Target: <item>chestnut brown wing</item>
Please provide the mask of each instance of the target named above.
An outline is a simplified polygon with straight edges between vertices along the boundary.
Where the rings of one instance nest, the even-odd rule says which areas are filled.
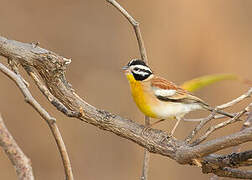
[[[186,104],[195,103],[199,103],[203,105],[208,106],[204,101],[194,96],[189,92],[173,83],[174,82],[169,82],[169,81],[163,78],[159,77],[155,77],[151,79],[151,86],[153,90],[155,95],[158,99],[162,101],[166,101],[182,103],[188,103]]]

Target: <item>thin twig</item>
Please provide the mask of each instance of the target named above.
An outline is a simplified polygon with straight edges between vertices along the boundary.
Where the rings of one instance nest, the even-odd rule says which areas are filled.
[[[1,114],[0,115],[0,145],[4,150],[10,160],[15,168],[17,175],[19,180],[34,180],[34,177],[30,160],[22,151],[8,130],[3,121]]]
[[[73,180],[73,176],[70,162],[66,149],[65,145],[62,139],[62,137],[57,127],[56,121],[55,118],[51,117],[47,111],[35,100],[21,78],[2,64],[0,62],[0,71],[2,72],[12,80],[14,81],[19,88],[23,94],[25,98],[25,101],[33,107],[43,118],[46,121],[50,128],[56,141],[58,148],[60,152],[63,163],[64,168],[66,177],[67,180]]]
[[[202,119],[202,120],[194,129],[188,136],[185,140],[186,143],[189,143],[201,129],[202,127],[212,120],[215,116],[216,112],[214,111],[207,117]]]
[[[216,130],[224,127],[235,122],[237,122],[238,119],[246,112],[248,111],[244,110],[242,111],[235,116],[235,117],[223,122],[216,125],[210,127],[203,136],[202,136],[193,142],[192,145],[193,146],[197,145],[202,142],[211,134]]]
[[[72,171],[71,163],[67,152],[66,147],[63,140],[60,132],[56,123],[56,122],[51,123],[53,124],[49,124],[49,126],[52,132],[58,148],[60,152],[61,157],[63,164],[66,177],[66,180],[74,180],[73,174]]]
[[[199,118],[197,119],[183,119],[183,121],[188,122],[200,122],[206,119],[207,118]],[[227,118],[227,116],[219,114],[216,115],[212,118],[216,120],[217,119]],[[250,114],[248,112],[243,115],[249,116],[248,115]],[[230,114],[233,116],[237,115],[237,113],[232,113],[234,114]]]
[[[192,146],[196,145],[202,142],[211,134],[216,130],[224,127],[228,125],[238,121],[241,116],[242,116],[249,111],[251,106],[252,106],[252,103],[250,103],[246,108],[235,115],[236,116],[228,120],[218,124],[214,126],[212,126],[207,130],[205,134],[196,140],[192,143]]]
[[[250,88],[246,93],[235,99],[227,103],[217,106],[217,110],[218,108],[219,110],[227,108],[232,106],[240,102],[246,98],[250,97],[252,93],[252,88]]]
[[[114,0],[106,0],[110,3],[118,10],[122,13],[124,17],[128,20],[133,27],[134,29],[138,44],[139,50],[141,57],[141,59],[147,63],[148,63],[147,55],[140,29],[139,24],[123,7],[117,2]],[[150,154],[146,148],[144,151],[144,157],[142,169],[142,173],[141,180],[147,180],[149,166]],[[150,125],[150,118],[147,116],[145,116],[145,125],[146,127]]]
[[[149,163],[150,159],[150,152],[146,149],[144,149],[144,156],[142,168],[142,174],[140,179],[143,180],[147,180],[148,178]],[[150,118],[147,116],[145,116],[145,125],[147,128],[150,124]]]
[[[205,120],[207,118],[199,118],[197,119],[183,119],[183,121],[188,122],[200,122]],[[216,115],[211,118],[215,119],[219,119],[226,118],[226,116],[224,115]]]
[[[195,159],[199,161],[199,163],[207,156],[218,151],[241,144],[252,141],[252,127],[245,128],[242,131],[233,133],[226,136],[220,137],[192,147],[188,144],[173,137],[168,137],[167,133],[161,130],[150,128],[146,133],[142,133],[145,127],[133,121],[120,116],[98,108],[89,104],[78,96],[68,82],[65,76],[65,71],[70,61],[67,59],[51,51],[38,47],[31,46],[31,44],[19,42],[14,40],[10,40],[0,36],[0,55],[1,55],[7,58],[12,58],[18,61],[22,67],[28,66],[35,69],[39,74],[43,82],[51,93],[62,103],[67,107],[77,112],[81,112],[82,116],[76,118],[101,129],[115,134],[116,135],[129,140],[145,148],[150,152],[162,155],[170,158],[181,164],[192,164]],[[212,168],[218,168],[220,164],[214,164]],[[237,178],[242,177],[238,174],[235,174]]]
[[[128,20],[133,27],[136,35],[137,40],[140,53],[142,60],[145,60],[143,61],[148,62],[147,57],[146,49],[145,48],[143,39],[141,33],[139,25],[139,22],[138,22],[123,8],[119,3],[114,0],[107,0],[107,2],[108,2],[114,6],[117,10],[119,10],[124,17]]]
[[[251,105],[252,104],[250,104],[247,109],[247,111],[251,111],[249,112],[244,113],[248,116],[247,117],[240,130],[241,131],[245,129],[246,128],[251,127],[252,121],[252,111],[250,110],[249,109]],[[241,150],[241,146],[239,145],[232,147],[232,152],[235,153],[240,152]]]
[[[215,119],[216,115],[215,116],[216,112],[217,111],[213,111],[207,118],[203,118],[202,120],[188,136],[185,140],[188,144],[193,138],[194,138],[199,131],[204,126],[209,122],[214,119]],[[227,103],[220,105],[215,108],[215,110],[219,110],[227,108],[232,106],[240,102],[246,98],[250,97],[252,93],[252,89],[251,87],[248,91],[239,97]],[[236,115],[238,114],[234,114],[232,115]],[[247,112],[248,111],[244,112],[247,113]]]
[[[199,138],[192,143],[191,145],[193,146],[197,145],[202,142],[211,134],[216,130],[224,127],[228,125],[238,121],[241,116],[242,116],[249,111],[251,106],[252,106],[252,102],[251,104],[249,104],[246,108],[235,115],[236,116],[228,120],[213,126],[209,127],[205,134]]]
[[[18,68],[18,62],[13,59],[9,58],[8,60],[8,64],[11,68],[11,70],[17,74],[22,80],[27,87],[29,87],[29,83],[20,75]]]

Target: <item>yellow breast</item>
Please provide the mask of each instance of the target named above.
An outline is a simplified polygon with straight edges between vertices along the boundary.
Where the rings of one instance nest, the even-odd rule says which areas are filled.
[[[143,85],[142,82],[138,81],[135,80],[132,74],[127,74],[127,78],[129,82],[131,90],[132,95],[135,102],[139,109],[146,115],[153,118],[158,118],[152,110],[151,105],[151,99],[149,95],[147,95],[148,91],[146,89]]]

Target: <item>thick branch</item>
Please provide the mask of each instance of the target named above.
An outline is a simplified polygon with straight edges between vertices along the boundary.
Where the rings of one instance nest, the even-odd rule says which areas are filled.
[[[248,115],[248,117],[244,123],[243,126],[243,128],[250,127],[252,124],[252,111],[250,111]]]
[[[219,150],[238,145],[244,143],[249,142],[247,141],[252,141],[252,127],[251,127],[227,136],[222,137],[217,139],[211,140],[203,144],[201,144],[188,148],[182,148],[178,149],[177,154],[177,160],[181,163],[188,163],[191,159],[195,159],[203,157],[215,152],[219,151]],[[188,153],[184,152],[187,151]]]
[[[6,39],[7,38],[0,37],[0,55],[17,60],[25,69],[34,69],[40,76],[50,93],[62,103],[68,110],[73,111],[77,114],[82,114],[74,117],[100,128],[114,133],[120,136],[128,139],[140,145],[153,153],[157,153],[171,158],[182,164],[188,163],[190,164],[194,163],[194,159],[199,159],[225,148],[247,142],[252,140],[252,127],[247,128],[239,132],[223,137],[206,142],[206,143],[197,145],[192,147],[188,144],[173,137],[169,137],[168,134],[160,130],[150,128],[146,133],[142,133],[144,126],[132,121],[106,111],[95,108],[84,101],[76,94],[65,78],[65,70],[70,61],[70,60],[62,57],[54,53],[39,47],[35,47],[30,44],[23,43]],[[52,104],[57,108],[57,104]],[[63,110],[62,112],[68,115]]]
[[[228,177],[232,178],[247,179],[251,179],[252,177],[252,171],[250,170],[242,170],[230,168],[229,167],[219,168],[215,169],[214,167],[213,169],[211,165],[210,167],[206,167],[202,169],[202,172],[205,173],[213,173],[220,177]]]
[[[142,132],[144,126],[106,111],[95,108],[84,101],[76,94],[65,78],[64,72],[67,66],[70,62],[70,60],[62,57],[54,53],[39,47],[35,47],[30,44],[23,43],[6,39],[0,36],[0,54],[5,57],[15,59],[26,68],[34,68],[40,75],[45,84],[51,93],[66,107],[71,110],[79,113],[81,108],[83,111],[83,116],[77,118],[79,119],[96,126],[102,129],[107,130],[138,143],[152,152],[163,154],[167,156],[174,157],[174,148],[181,146],[181,141],[179,141],[174,138],[169,138],[163,141],[168,134],[159,130],[152,129],[143,135]],[[52,105],[57,107],[57,103]],[[168,146],[165,142],[169,142]]]
[[[1,114],[0,115],[0,145],[4,150],[10,160],[15,168],[17,175],[19,180],[34,180],[34,178],[31,164],[30,160],[22,151],[6,127],[3,121]]]
[[[212,154],[204,158],[205,161],[201,164],[205,165],[214,164],[214,166],[219,168],[228,167],[235,168],[245,166],[251,166],[252,164],[252,151],[250,150],[251,151],[247,151],[239,153],[234,153],[227,155],[220,155]]]

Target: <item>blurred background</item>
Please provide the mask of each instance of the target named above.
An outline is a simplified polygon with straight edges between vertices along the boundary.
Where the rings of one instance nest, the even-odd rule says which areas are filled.
[[[132,58],[139,57],[136,39],[132,28],[122,15],[104,0],[76,0],[72,1],[62,0],[49,1],[15,0],[10,1],[0,0],[0,18],[1,26],[0,35],[12,39],[24,42],[39,42],[41,46],[73,60],[67,71],[67,77],[79,95],[89,103],[95,106],[134,120],[140,123],[144,123],[143,116],[136,107],[132,100],[126,79],[120,68]],[[154,72],[178,84],[199,76],[217,73],[232,73],[247,79],[252,79],[252,20],[252,0],[239,1],[233,0],[214,1],[210,0],[203,1],[199,0],[191,1],[186,0],[174,1],[170,0],[142,1],[135,1],[119,1],[141,24],[141,28],[146,47],[150,64]],[[107,180],[128,180],[139,179],[141,172],[143,153],[143,148],[129,141],[85,123],[66,117],[60,113],[44,98],[25,73],[20,71],[30,83],[32,93],[37,100],[56,118],[66,144],[72,164],[75,179],[96,180],[100,179]],[[64,173],[60,157],[53,138],[47,125],[41,118],[29,105],[25,103],[22,95],[13,82],[1,74],[0,79],[0,111],[4,118],[6,125],[25,153],[31,160],[36,179],[41,180],[47,179],[49,180],[64,179]],[[153,154],[150,161],[149,180],[170,179],[210,179],[211,175],[202,174],[199,168],[190,166],[180,165],[168,158]],[[242,94],[248,89],[248,85],[238,81],[225,81],[207,87],[194,93],[212,105],[222,104]],[[14,169],[2,150],[0,150],[0,179],[15,180],[16,176]],[[175,133],[176,138],[184,139],[197,123],[187,122],[182,122]],[[241,128],[241,124],[237,123],[213,134],[211,138],[222,136],[237,131]],[[155,127],[170,132],[175,122],[167,120]],[[195,112],[186,117],[194,117],[192,118],[207,116],[206,112]],[[249,102],[245,101],[229,111],[238,111]],[[242,148],[247,149],[251,143]]]

